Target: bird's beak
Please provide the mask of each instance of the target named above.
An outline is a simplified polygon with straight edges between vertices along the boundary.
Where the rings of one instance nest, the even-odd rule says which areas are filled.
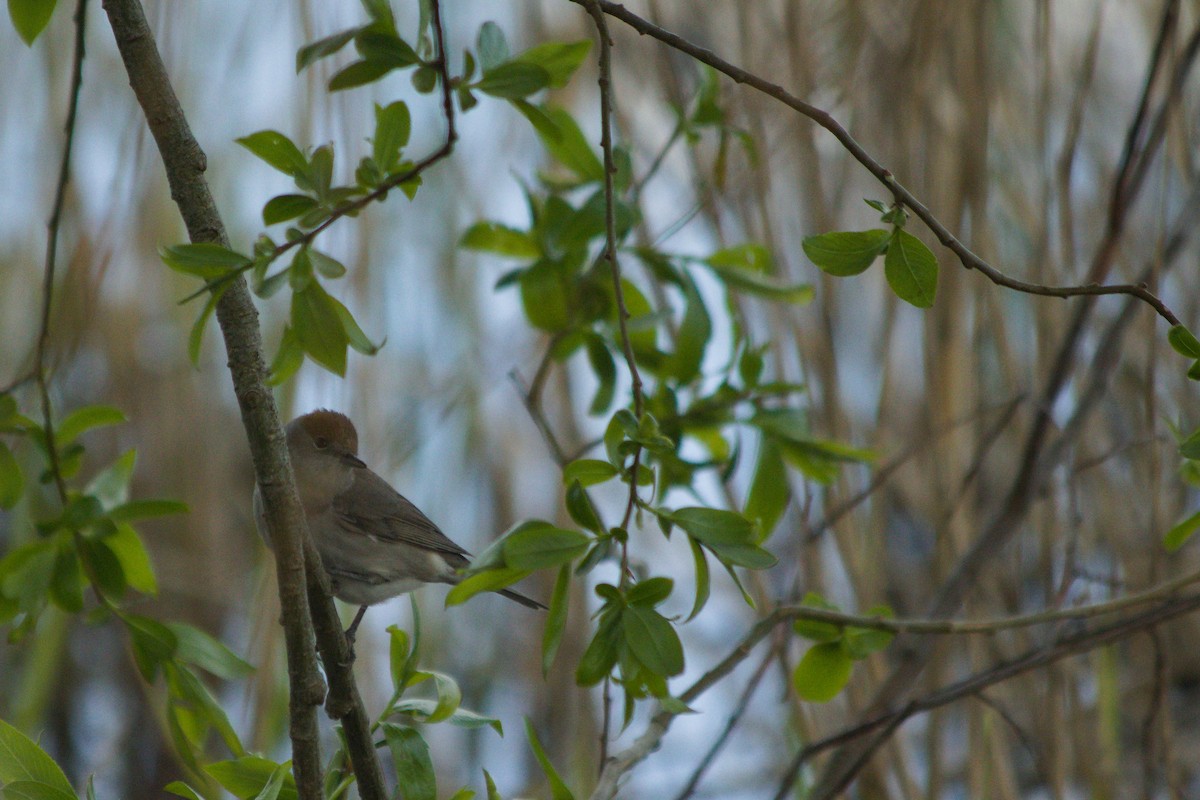
[[[340,453],[340,458],[344,464],[357,468],[366,468],[366,464],[354,454],[348,452]]]

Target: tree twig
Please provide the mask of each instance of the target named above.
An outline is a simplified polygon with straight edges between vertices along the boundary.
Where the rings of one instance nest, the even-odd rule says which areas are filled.
[[[322,796],[321,763],[316,711],[325,694],[312,646],[313,634],[306,593],[303,543],[309,539],[305,518],[296,494],[282,428],[273,397],[265,382],[266,374],[257,314],[244,279],[240,275],[229,283],[217,304],[217,317],[225,340],[231,374],[273,538],[289,668],[290,726],[293,766],[299,798],[317,800]],[[205,180],[206,157],[189,128],[138,0],[104,0],[103,4],[131,84],[159,150],[171,190],[192,241],[228,244],[225,229]]]

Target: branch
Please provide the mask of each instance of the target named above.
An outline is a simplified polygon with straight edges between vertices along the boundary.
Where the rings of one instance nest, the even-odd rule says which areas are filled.
[[[1125,284],[1109,285],[1050,286],[1023,281],[1006,275],[969,249],[919,199],[852,137],[846,129],[829,113],[792,95],[782,87],[734,65],[714,53],[652,23],[610,0],[570,0],[589,8],[598,7],[603,13],[621,21],[642,35],[647,35],[717,70],[738,83],[747,85],[777,100],[815,122],[834,136],[851,155],[893,194],[896,201],[911,209],[927,226],[940,243],[955,254],[964,268],[977,270],[997,285],[1027,294],[1062,298],[1121,294],[1133,296],[1149,305],[1172,326],[1180,324],[1179,319],[1157,296],[1142,285]]]
[[[322,798],[322,771],[315,709],[325,695],[311,643],[313,635],[305,589],[304,543],[309,540],[306,521],[296,494],[284,437],[274,400],[267,384],[257,313],[243,277],[231,281],[217,304],[217,315],[226,346],[231,375],[273,538],[289,670],[292,755],[298,794],[304,800]],[[131,84],[159,150],[171,190],[192,241],[228,244],[224,226],[203,176],[207,158],[192,135],[138,0],[104,0],[103,4]]]

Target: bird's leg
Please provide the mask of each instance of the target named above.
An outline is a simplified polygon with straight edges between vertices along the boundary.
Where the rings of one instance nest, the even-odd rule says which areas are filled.
[[[352,649],[357,629],[369,606],[366,605],[361,605],[355,617],[350,625],[345,632],[346,638]]]

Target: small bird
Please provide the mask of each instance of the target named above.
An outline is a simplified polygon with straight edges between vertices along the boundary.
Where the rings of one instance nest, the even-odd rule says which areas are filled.
[[[447,537],[428,517],[375,473],[358,456],[358,435],[349,417],[335,411],[318,410],[296,418],[286,426],[287,443],[297,489],[312,537],[332,585],[333,596],[361,607],[345,634],[352,640],[367,607],[429,583],[459,583],[458,570],[468,565],[470,553]],[[254,506],[258,529],[269,548],[271,544],[259,487],[255,485]],[[545,610],[545,605],[506,588],[498,593],[528,607]]]

